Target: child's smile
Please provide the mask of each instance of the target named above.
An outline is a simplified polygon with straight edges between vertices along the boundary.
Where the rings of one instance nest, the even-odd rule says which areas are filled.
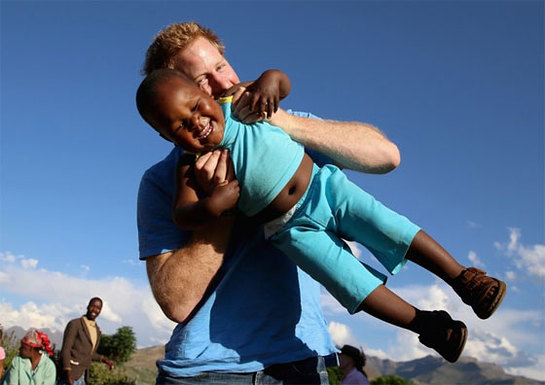
[[[173,77],[159,85],[156,90],[156,97],[157,103],[152,113],[154,122],[153,126],[166,138],[187,151],[198,153],[207,151],[219,145],[223,139],[224,117],[220,105],[213,99],[191,82],[177,77]]]

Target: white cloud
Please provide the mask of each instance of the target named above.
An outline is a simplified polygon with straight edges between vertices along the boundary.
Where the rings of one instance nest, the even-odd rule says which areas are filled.
[[[526,351],[542,350],[542,339],[535,336],[541,335],[544,319],[543,311],[537,310],[515,310],[500,308],[489,320],[482,320],[476,317],[471,308],[463,303],[449,286],[439,280],[433,285],[414,285],[391,288],[391,290],[410,303],[424,310],[446,310],[455,319],[461,320],[467,325],[469,332],[468,340],[463,355],[474,357],[480,360],[497,363],[513,374],[519,374],[543,380],[545,374],[537,375],[539,365],[544,358],[527,353]],[[388,358],[398,361],[405,361],[423,357],[430,354],[438,356],[436,352],[419,343],[417,334],[386,324],[387,330],[396,341],[392,342],[386,333],[381,347]],[[330,332],[336,342],[365,340],[365,334],[356,334],[343,323],[349,317],[359,317],[358,315],[350,316],[337,310],[341,307],[333,299],[322,298],[322,302],[331,311],[327,314],[334,326],[330,326]],[[349,321],[355,330],[376,331],[375,327],[371,322],[371,316]],[[372,346],[365,349],[367,351],[378,347]],[[521,350],[522,345],[529,350]]]
[[[485,265],[474,251],[470,251],[468,255],[468,258],[472,265],[476,267],[485,267]]]
[[[329,332],[335,345],[340,346],[345,345],[343,344],[348,344],[356,346],[359,344],[359,340],[357,343],[357,338],[353,335],[350,329],[347,325],[341,323],[335,322],[331,322],[328,327]]]
[[[20,256],[11,258],[9,253],[0,255],[5,263],[0,266],[0,311],[4,328],[17,325],[24,328],[35,327],[62,331],[69,320],[85,313],[88,300],[95,296],[102,297],[104,304],[98,322],[104,332],[108,334],[114,333],[120,326],[131,326],[136,334],[138,346],[148,346],[163,343],[169,338],[175,324],[165,317],[156,303],[147,284],[138,286],[126,278],[116,277],[93,279],[71,276],[58,272],[41,269],[26,269],[19,266],[14,262],[31,259]],[[15,304],[6,300],[6,295],[24,299],[22,303]]]
[[[330,322],[328,328],[328,330],[335,345],[341,347],[346,344],[354,346],[362,349],[365,353],[367,355],[378,357],[384,359],[388,357],[385,352],[379,349],[373,349],[368,347],[354,335],[351,329],[346,325],[342,323],[336,322]]]
[[[531,378],[537,379],[540,381],[545,381],[545,372],[543,368],[545,368],[545,355],[534,356],[532,365],[527,367],[511,367],[505,368],[507,373],[514,375],[525,376]]]
[[[28,259],[22,259],[20,263],[23,268],[32,269],[36,268],[38,264],[38,260],[36,259],[30,258]]]
[[[5,264],[12,264],[18,261],[23,268],[32,269],[36,268],[38,264],[39,260],[32,258],[26,258],[22,255],[16,255],[8,251],[6,252],[0,252],[0,263]]]
[[[471,229],[482,228],[482,225],[476,222],[469,220],[466,222],[468,227],[469,228]]]
[[[517,277],[517,276],[516,272],[512,271],[508,271],[504,273],[507,280],[512,281],[510,282],[516,281]]]
[[[506,255],[512,258],[515,265],[518,269],[525,271],[528,275],[537,277],[541,279],[545,278],[545,245],[539,244],[527,246],[520,243],[521,233],[519,229],[515,228],[509,228],[510,235],[508,244],[503,244],[496,241],[495,245],[498,249],[504,251]]]
[[[49,328],[53,330],[63,330],[68,319],[62,316],[67,313],[70,313],[71,309],[60,304],[43,304],[39,305],[32,301],[29,301],[23,304],[18,308],[14,308],[12,304],[4,301],[0,302],[0,312],[2,315],[2,322],[5,328],[16,325],[26,329],[33,327],[40,329],[45,328]]]
[[[355,257],[359,258],[362,253],[362,246],[358,243],[357,242],[344,240],[347,244],[354,255]]]
[[[127,264],[133,266],[138,266],[140,265],[139,261],[134,259],[135,258],[129,258],[127,259],[123,259],[121,262],[125,264]]]
[[[322,308],[326,313],[339,314],[349,314],[347,310],[342,306],[340,304],[332,295],[323,288],[322,287],[321,296],[321,304]]]
[[[8,251],[6,252],[0,252],[0,262],[7,263],[11,263],[15,262],[16,259],[23,258],[22,256],[17,256]]]

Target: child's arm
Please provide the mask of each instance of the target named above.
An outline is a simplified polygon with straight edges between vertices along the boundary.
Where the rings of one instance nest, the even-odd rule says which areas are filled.
[[[176,189],[174,201],[173,219],[177,226],[185,230],[194,230],[205,226],[212,220],[220,216],[226,211],[234,207],[237,203],[239,195],[239,186],[236,180],[224,182],[215,186],[209,195],[205,197],[199,198],[193,172],[193,166],[184,162],[179,162],[176,174]]]
[[[273,69],[266,71],[250,85],[245,89],[251,93],[249,105],[250,105],[250,111],[255,111],[257,106],[257,111],[262,114],[266,113],[267,120],[271,117],[273,113],[278,110],[279,101],[285,98],[290,93],[291,87],[291,82],[288,76],[283,71]]]
[[[264,118],[265,116],[268,120],[278,109],[280,100],[284,99],[289,94],[291,87],[291,82],[286,74],[280,70],[272,69],[264,72],[259,78],[252,82],[246,82],[238,84],[225,92],[224,96],[234,96],[233,104],[235,115],[241,121],[247,123],[251,123]]]

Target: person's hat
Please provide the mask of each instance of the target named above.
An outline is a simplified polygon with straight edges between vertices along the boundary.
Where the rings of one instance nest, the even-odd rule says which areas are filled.
[[[363,352],[359,349],[353,346],[349,345],[344,345],[341,349],[340,353],[350,357],[354,360],[354,363],[356,367],[362,368],[364,367],[366,362],[366,358]]]
[[[33,329],[28,332],[24,336],[21,341],[22,344],[35,348],[40,348],[38,349],[45,350],[50,356],[54,355],[50,345],[50,341],[46,333],[42,333],[35,329]]]

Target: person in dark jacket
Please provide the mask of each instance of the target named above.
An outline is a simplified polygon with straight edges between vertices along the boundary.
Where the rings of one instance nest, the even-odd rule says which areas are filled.
[[[65,329],[63,337],[63,343],[61,351],[62,375],[62,379],[61,384],[74,385],[86,385],[88,373],[92,361],[99,361],[104,363],[109,366],[110,370],[114,368],[114,363],[105,357],[96,352],[100,341],[101,333],[100,329],[95,321],[102,309],[103,301],[99,297],[94,297],[89,301],[86,314],[81,317],[69,321]]]

